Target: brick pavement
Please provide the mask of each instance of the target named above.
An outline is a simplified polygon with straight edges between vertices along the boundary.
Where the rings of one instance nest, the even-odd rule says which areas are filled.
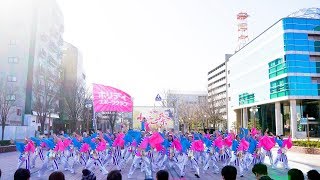
[[[320,155],[312,155],[289,152],[286,154],[288,155],[289,163],[290,168],[296,168],[301,169],[305,173],[312,169],[316,169],[320,172]],[[2,180],[13,179],[13,175],[17,167],[17,162],[18,152],[12,152],[8,153],[0,153],[0,167],[2,170]],[[281,168],[277,169],[268,168],[270,176],[276,180],[279,179],[287,179],[287,170]],[[51,172],[52,171],[47,171],[42,178],[37,178],[37,172],[41,163],[41,162],[38,158],[37,163],[35,168],[31,170],[32,175],[30,180],[46,180]],[[70,172],[64,172],[66,179],[71,180],[80,180],[82,173],[82,167],[78,166],[75,169],[75,174],[71,174]],[[221,179],[221,174],[213,174],[210,170],[200,173],[201,180]],[[144,179],[144,174],[138,168],[130,180],[140,180]],[[186,180],[190,180],[197,179],[194,175],[194,171],[188,170],[186,176],[182,179]],[[175,169],[170,169],[169,173],[172,180],[176,179],[180,179]],[[131,164],[130,162],[122,172],[123,179],[127,180],[127,175]],[[250,169],[245,175],[245,177],[241,178],[240,177],[237,179],[255,179]],[[101,173],[97,167],[94,171],[98,179],[106,179],[106,177]],[[107,167],[108,171],[112,170],[112,167]],[[269,164],[268,160],[270,159],[266,158],[266,164]]]

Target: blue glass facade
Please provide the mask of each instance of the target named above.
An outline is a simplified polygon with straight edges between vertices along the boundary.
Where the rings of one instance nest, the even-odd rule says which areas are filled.
[[[284,35],[285,51],[313,51],[320,52],[320,46],[319,41],[310,40],[307,33],[285,33]]]
[[[292,29],[295,30],[312,30],[310,31],[317,29],[320,24],[320,19],[311,19],[301,18],[297,18],[291,17],[293,18],[284,18],[282,19],[283,29],[286,30]]]
[[[317,120],[320,120],[320,49],[320,19],[303,18],[293,17],[287,17],[280,20],[263,32],[231,57],[227,63],[227,83],[230,85],[227,90],[228,96],[228,129],[235,129],[235,123],[242,123],[241,126],[247,126],[249,121],[254,117],[248,109],[257,106],[259,109],[256,115],[263,130],[267,127],[278,134],[286,134],[290,133],[293,137],[297,137],[296,133],[302,126],[299,122],[302,117],[312,117]],[[254,98],[247,98],[253,93]],[[320,124],[317,132],[315,134],[320,133]]]
[[[317,63],[318,62],[312,61],[310,61],[310,55],[306,54],[287,54],[285,56],[287,71],[289,73],[316,73],[320,72],[320,65],[318,68]]]
[[[320,96],[319,81],[312,81],[312,74],[320,73],[320,55],[316,54],[320,52],[320,20],[316,19],[290,18],[283,18],[282,23],[284,32],[283,35],[285,55],[274,60],[269,63],[269,78],[273,78],[287,73],[287,77],[270,81],[270,99],[286,96]],[[293,75],[291,74],[301,74],[301,76]]]

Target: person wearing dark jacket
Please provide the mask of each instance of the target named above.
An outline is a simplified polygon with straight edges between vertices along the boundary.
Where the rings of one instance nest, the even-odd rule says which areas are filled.
[[[255,175],[257,180],[273,180],[268,176],[268,172],[267,167],[265,164],[259,163],[257,164],[255,164],[252,169],[253,174]]]
[[[311,170],[307,172],[307,174],[308,180],[320,180],[320,175],[318,171],[316,170]]]
[[[82,180],[96,180],[96,177],[94,173],[87,169],[85,169],[83,170],[82,171],[83,176],[82,174]]]

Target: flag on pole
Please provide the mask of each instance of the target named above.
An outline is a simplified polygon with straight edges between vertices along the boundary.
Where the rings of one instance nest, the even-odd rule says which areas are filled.
[[[108,111],[117,112],[132,112],[133,107],[133,103],[132,99],[130,95],[118,89],[108,86],[106,86],[98,84],[93,84],[93,99],[94,111],[97,112],[110,112]]]

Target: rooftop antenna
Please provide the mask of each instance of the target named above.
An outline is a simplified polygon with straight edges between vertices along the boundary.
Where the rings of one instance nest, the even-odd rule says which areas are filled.
[[[238,32],[238,45],[236,51],[240,50],[243,47],[249,42],[248,31],[248,25],[247,20],[249,16],[246,12],[241,12],[237,14],[237,18]]]

